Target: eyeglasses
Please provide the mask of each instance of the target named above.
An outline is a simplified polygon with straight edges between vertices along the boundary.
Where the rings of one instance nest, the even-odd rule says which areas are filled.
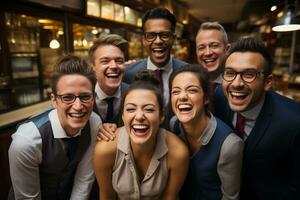
[[[169,31],[165,31],[163,32],[145,32],[144,35],[145,39],[149,42],[152,42],[156,40],[157,36],[159,36],[160,40],[165,41],[163,42],[168,42],[172,36],[173,37],[174,37],[174,33],[173,33]]]
[[[230,68],[226,68],[223,73],[222,76],[225,81],[230,82],[234,80],[237,76],[239,74],[244,82],[249,83],[253,82],[256,78],[258,74],[264,74],[264,72],[262,71],[258,71],[254,69],[249,69],[244,71],[238,72]]]
[[[60,94],[62,95],[56,94],[55,96],[59,97],[63,103],[70,104],[75,102],[78,97],[82,103],[91,103],[94,99],[93,100],[94,94],[92,93],[85,93],[77,96],[72,94]]]

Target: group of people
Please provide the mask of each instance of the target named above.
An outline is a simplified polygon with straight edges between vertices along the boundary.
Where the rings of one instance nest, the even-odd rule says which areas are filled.
[[[121,36],[114,34],[100,36],[89,50],[88,63],[77,56],[64,56],[55,66],[51,81],[52,92],[51,97],[53,108],[29,119],[18,127],[9,150],[10,171],[12,183],[9,199],[179,199],[211,200],[222,199],[300,199],[300,105],[272,91],[272,60],[267,48],[261,41],[253,38],[243,38],[230,46],[225,29],[217,22],[206,22],[201,25],[196,37],[196,51],[198,64],[189,64],[171,57],[171,51],[175,38],[176,18],[165,8],[155,8],[146,12],[142,18],[143,44],[149,55],[148,58],[126,65],[125,60],[128,44]]]

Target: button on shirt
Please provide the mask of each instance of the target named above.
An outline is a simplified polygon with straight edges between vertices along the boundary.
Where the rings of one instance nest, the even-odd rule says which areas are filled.
[[[106,118],[106,114],[108,109],[107,102],[106,103],[105,99],[111,97],[115,97],[113,104],[114,110],[114,115],[116,115],[119,111],[120,106],[121,102],[121,87],[119,87],[115,94],[113,96],[109,96],[103,92],[101,88],[100,88],[98,84],[97,83],[95,88],[96,96],[96,106],[99,112],[102,119],[104,119]]]
[[[31,199],[32,197],[41,198],[40,190],[39,169],[39,165],[42,161],[42,140],[38,129],[32,121],[21,125],[12,136],[13,140],[9,150],[10,158],[19,158],[17,159],[10,159],[10,166],[11,176],[14,181],[14,191],[16,195],[16,199]],[[91,133],[91,144],[85,153],[78,165],[76,171],[72,193],[70,199],[88,199],[94,178],[94,174],[92,166],[92,156],[94,147],[96,143],[96,137],[98,132],[98,128],[101,123],[101,119],[93,112],[89,120]],[[49,117],[53,133],[54,138],[69,138],[62,127],[59,121],[56,108],[49,113]],[[18,169],[23,166],[31,166],[26,168]],[[75,136],[81,135],[81,131],[79,131]]]
[[[163,68],[159,68],[153,64],[150,58],[151,57],[148,57],[147,64],[147,69],[154,71],[158,69],[163,69],[162,77],[163,81],[163,87],[164,95],[163,93],[164,99],[164,106],[167,106],[169,101],[169,79],[173,71],[172,65],[172,61],[171,57],[169,61]]]

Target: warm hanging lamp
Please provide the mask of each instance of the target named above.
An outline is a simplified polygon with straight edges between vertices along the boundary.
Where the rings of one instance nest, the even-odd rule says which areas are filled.
[[[293,2],[295,3],[287,3],[285,8],[284,10],[284,14],[280,17],[277,20],[277,21],[272,29],[273,31],[278,32],[283,32],[300,30],[300,22],[295,13],[297,4],[297,1]]]

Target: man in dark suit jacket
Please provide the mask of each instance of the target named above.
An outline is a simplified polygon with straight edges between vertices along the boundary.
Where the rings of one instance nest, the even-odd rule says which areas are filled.
[[[101,116],[103,123],[117,123],[118,125],[122,125],[122,121],[121,119],[119,110],[121,102],[122,97],[125,91],[128,86],[126,83],[122,82],[124,74],[125,66],[125,54],[128,49],[128,42],[120,36],[115,34],[109,34],[100,36],[89,50],[89,60],[91,65],[96,73],[97,77],[97,83],[95,88],[96,98],[95,97],[94,111]]]
[[[241,199],[257,200],[292,199],[300,199],[300,105],[289,99],[269,90],[272,84],[272,59],[263,43],[252,38],[247,38],[239,41],[230,49],[225,63],[225,67],[223,75],[223,88],[219,87],[216,92],[214,100],[215,105],[216,115],[234,128],[239,129],[241,136],[245,141],[244,158],[243,165],[242,178]],[[236,128],[241,126],[241,121],[245,121],[242,129]]]
[[[124,78],[124,82],[131,83],[133,79],[137,72],[141,70],[148,69],[159,72],[161,72],[161,77],[158,77],[163,85],[161,85],[164,95],[164,102],[167,106],[169,99],[169,88],[168,81],[170,76],[173,71],[185,65],[186,63],[182,61],[172,58],[171,54],[172,46],[176,38],[175,33],[176,20],[174,15],[164,8],[154,8],[146,12],[142,18],[143,38],[143,44],[145,49],[148,53],[149,57],[126,66],[126,69]]]

